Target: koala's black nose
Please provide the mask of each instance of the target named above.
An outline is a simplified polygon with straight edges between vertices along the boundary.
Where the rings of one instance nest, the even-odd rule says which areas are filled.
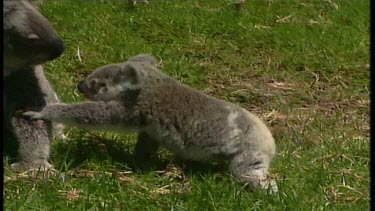
[[[78,91],[81,93],[83,93],[84,89],[84,81],[81,81],[77,86]]]
[[[49,43],[49,49],[48,47],[50,54],[49,59],[52,60],[56,59],[57,58],[64,52],[65,48],[65,46],[63,42],[60,38],[56,38],[50,45]]]

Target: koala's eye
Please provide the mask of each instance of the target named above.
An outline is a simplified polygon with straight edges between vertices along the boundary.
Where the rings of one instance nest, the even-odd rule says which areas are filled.
[[[98,83],[96,89],[96,91],[97,89],[99,93],[104,93],[108,91],[107,87],[105,83]]]
[[[103,89],[101,88],[106,87],[106,83],[97,81],[95,80],[93,80],[92,82],[91,80],[90,87],[96,90]]]
[[[106,84],[102,82],[100,82],[96,84],[97,88],[107,87],[106,86]]]
[[[96,80],[92,80],[89,84],[90,84],[90,88],[95,88],[97,83],[97,81]]]

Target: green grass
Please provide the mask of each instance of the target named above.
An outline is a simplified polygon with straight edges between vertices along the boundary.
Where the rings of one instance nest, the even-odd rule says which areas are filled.
[[[66,52],[58,59],[45,65],[46,73],[62,100],[69,103],[85,100],[75,90],[76,84],[97,67],[105,64],[124,61],[131,56],[141,53],[150,53],[162,60],[160,69],[184,83],[211,95],[239,104],[261,117],[270,127],[275,136],[278,152],[270,170],[278,180],[279,194],[269,195],[258,192],[248,192],[232,178],[224,164],[205,166],[194,164],[175,162],[172,155],[164,151],[160,153],[160,159],[148,164],[138,164],[132,157],[136,135],[86,131],[76,128],[69,129],[67,142],[54,142],[52,152],[52,161],[58,169],[65,173],[65,180],[53,178],[48,181],[22,177],[15,179],[15,175],[7,171],[6,176],[13,178],[5,182],[5,210],[369,210],[369,1],[308,1],[290,0],[280,1],[248,0],[241,11],[236,11],[231,0],[195,0],[185,1],[151,0],[149,5],[138,4],[134,7],[125,4],[123,0],[113,1],[64,0],[60,1],[48,1],[41,6],[41,11],[51,22],[66,44]]]

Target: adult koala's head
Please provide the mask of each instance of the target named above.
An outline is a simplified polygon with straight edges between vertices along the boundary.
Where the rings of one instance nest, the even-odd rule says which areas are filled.
[[[64,44],[55,31],[47,19],[39,12],[37,10],[31,2],[27,0],[3,0],[3,8],[4,18],[3,22],[4,38],[3,42],[4,50],[4,65],[6,70],[10,71],[9,69],[16,70],[26,66],[33,66],[41,64],[58,57],[64,52]]]
[[[124,95],[138,91],[146,85],[152,85],[163,79],[169,78],[156,69],[156,59],[149,55],[139,55],[131,58],[127,61],[123,63],[113,64],[106,65],[95,70],[83,81],[78,84],[77,88],[87,99],[95,101],[105,101],[118,100],[124,97]]]

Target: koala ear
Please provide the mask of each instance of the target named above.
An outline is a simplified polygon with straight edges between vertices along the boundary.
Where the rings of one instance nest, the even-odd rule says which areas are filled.
[[[154,66],[158,65],[157,64],[157,60],[152,56],[148,54],[139,54],[141,55],[134,56],[129,59],[128,62],[139,62],[144,63]]]
[[[129,86],[129,88],[135,88],[137,89],[144,84],[144,80],[145,78],[144,73],[141,66],[139,64],[130,62],[128,62],[123,65],[119,74],[119,79],[124,82],[126,82]]]

